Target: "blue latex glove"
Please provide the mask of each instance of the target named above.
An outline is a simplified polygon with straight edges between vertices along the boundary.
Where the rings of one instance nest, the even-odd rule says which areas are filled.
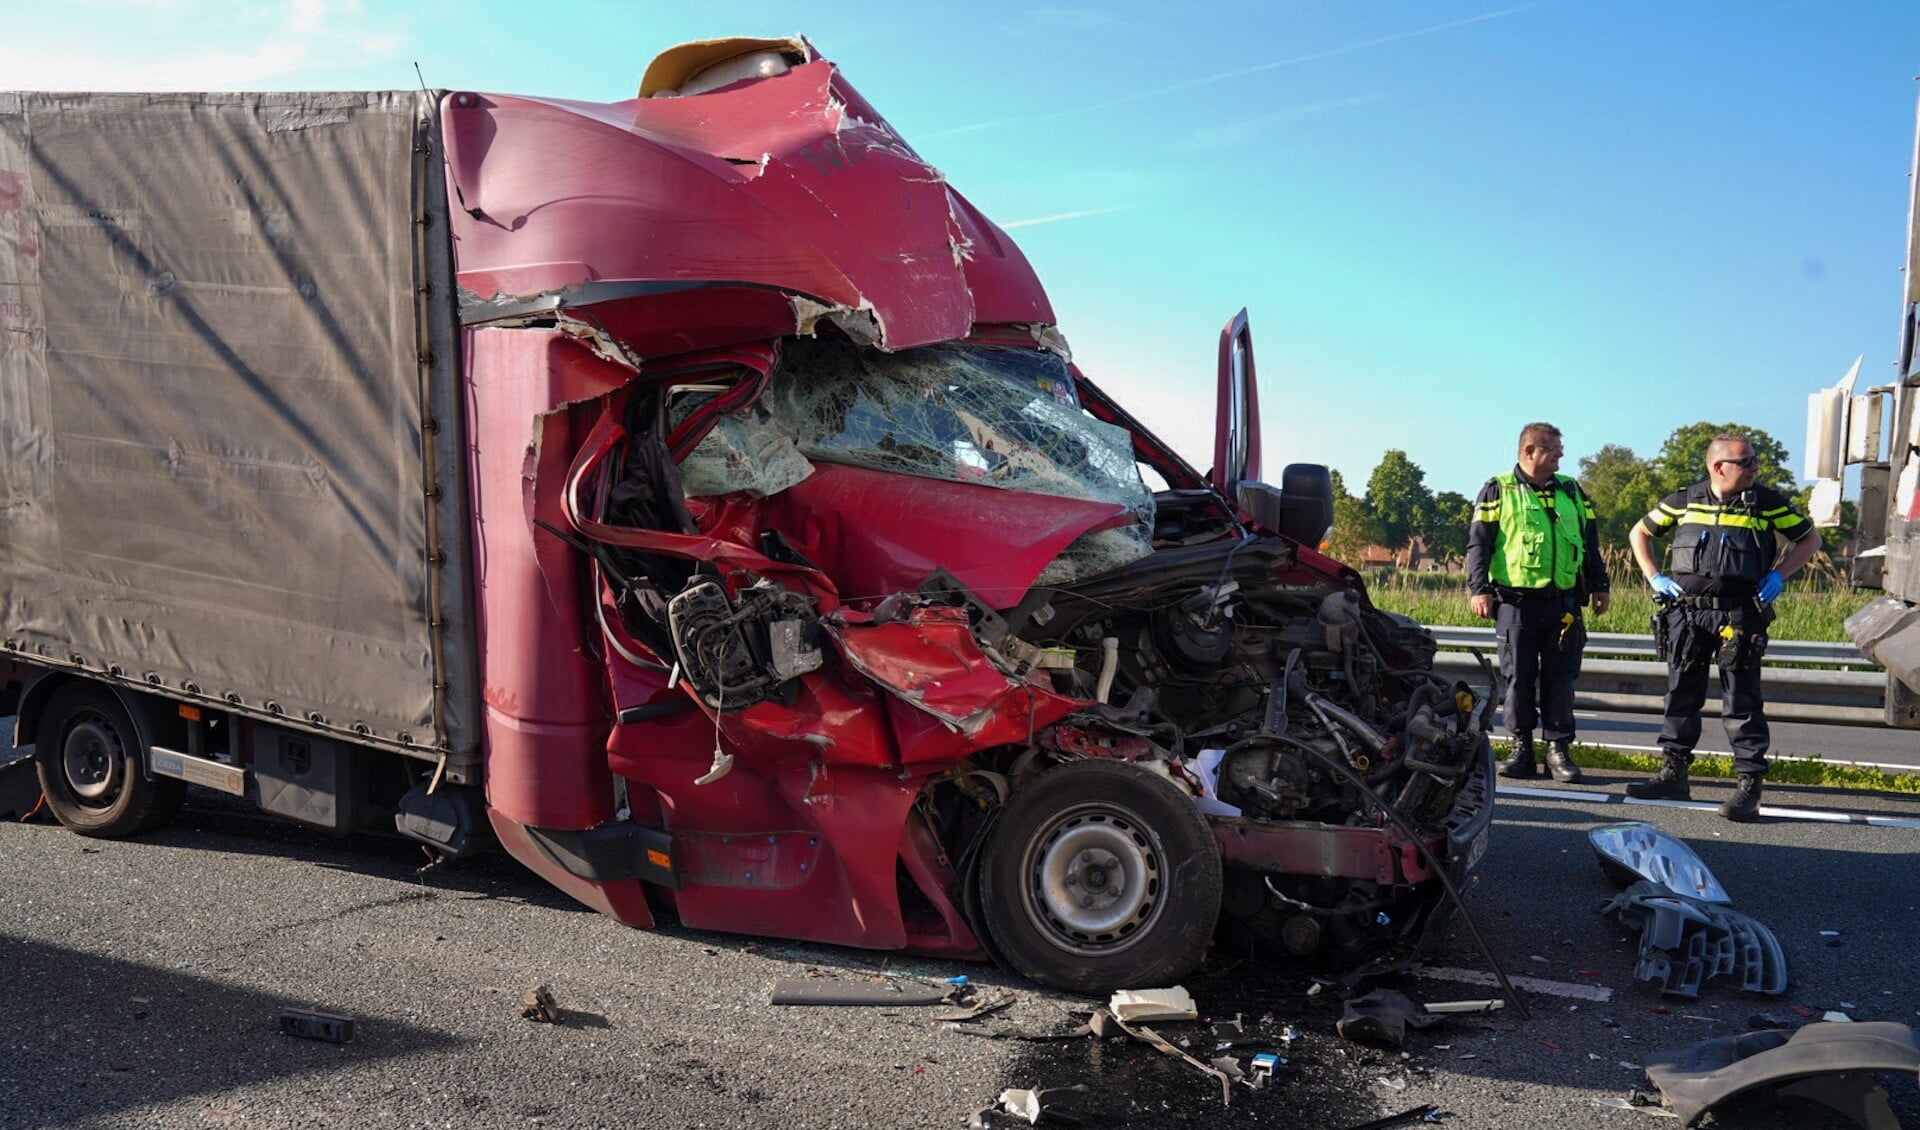
[[[1784,587],[1784,579],[1778,571],[1774,570],[1769,572],[1761,583],[1758,594],[1758,598],[1762,604],[1770,604],[1781,595]]]
[[[1651,588],[1660,596],[1672,599],[1679,599],[1684,595],[1684,591],[1679,583],[1671,577],[1662,572],[1654,575],[1649,581]]]

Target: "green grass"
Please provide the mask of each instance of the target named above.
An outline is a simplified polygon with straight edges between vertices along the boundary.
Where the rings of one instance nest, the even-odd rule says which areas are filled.
[[[1775,606],[1778,616],[1769,633],[1775,639],[1847,643],[1843,622],[1851,614],[1882,594],[1876,590],[1853,590],[1828,565],[1810,568],[1796,576]],[[1437,626],[1471,626],[1492,624],[1472,614],[1467,580],[1463,573],[1425,573],[1397,570],[1367,573],[1368,590],[1376,606]],[[1609,573],[1613,580],[1613,605],[1605,616],[1588,616],[1588,631],[1647,634],[1655,604],[1636,567],[1621,553],[1608,553]]]
[[[1767,775],[1768,783],[1793,784],[1912,795],[1920,794],[1920,776],[1889,773],[1873,767],[1831,764],[1817,758],[1772,761]],[[1584,768],[1615,770],[1651,774],[1658,771],[1664,761],[1660,755],[1624,752],[1601,746],[1576,743],[1572,750],[1575,762]],[[1694,779],[1732,779],[1736,776],[1730,757],[1699,754],[1692,763],[1690,773]],[[1509,743],[1495,740],[1496,755],[1504,757],[1509,749]]]

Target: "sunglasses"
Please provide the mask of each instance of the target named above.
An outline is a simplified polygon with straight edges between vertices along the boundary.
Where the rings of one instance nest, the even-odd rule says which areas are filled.
[[[1757,456],[1749,456],[1741,459],[1726,459],[1715,461],[1716,466],[1730,464],[1746,469],[1755,467],[1758,461]]]

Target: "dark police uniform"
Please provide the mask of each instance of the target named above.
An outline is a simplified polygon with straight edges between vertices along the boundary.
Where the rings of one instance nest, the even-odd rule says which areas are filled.
[[[1530,483],[1518,469],[1490,479],[1477,497],[1470,527],[1467,566],[1472,594],[1493,594],[1497,601],[1496,627],[1502,676],[1508,684],[1504,721],[1517,738],[1530,736],[1538,723],[1548,743],[1571,743],[1575,730],[1572,703],[1585,637],[1580,611],[1589,593],[1609,591],[1609,579],[1600,556],[1595,511],[1573,478],[1556,474],[1546,487]]]
[[[1670,672],[1664,724],[1659,743],[1669,759],[1689,764],[1701,729],[1700,710],[1705,700],[1709,664],[1718,664],[1722,691],[1722,717],[1740,775],[1765,776],[1771,734],[1763,710],[1760,664],[1774,610],[1757,600],[1760,586],[1777,561],[1777,534],[1797,543],[1814,529],[1780,492],[1759,485],[1725,500],[1715,495],[1706,481],[1666,497],[1641,520],[1641,527],[1654,537],[1674,533],[1669,572],[1687,594],[1656,614],[1656,638],[1662,638]]]

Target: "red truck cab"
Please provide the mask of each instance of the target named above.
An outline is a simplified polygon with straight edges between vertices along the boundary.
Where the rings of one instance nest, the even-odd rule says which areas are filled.
[[[419,258],[449,267],[418,276],[423,382],[443,365],[452,388],[407,443],[460,453],[428,476],[426,514],[465,513],[427,529],[425,595],[397,601],[421,628],[416,668],[434,672],[431,721],[348,724],[319,688],[267,703],[158,668],[142,685],[129,667],[38,643],[17,651],[23,733],[40,737],[39,774],[56,815],[90,834],[133,834],[165,818],[182,778],[262,798],[263,806],[326,827],[367,826],[366,812],[452,855],[471,849],[487,826],[517,859],[585,904],[640,928],[668,908],[687,926],[1002,962],[1033,979],[1086,992],[1172,983],[1199,965],[1218,927],[1239,929],[1284,959],[1355,962],[1410,954],[1448,919],[1446,886],[1478,861],[1491,817],[1490,691],[1434,676],[1430,634],[1371,605],[1359,575],[1317,551],[1332,516],[1326,471],[1298,464],[1263,484],[1253,343],[1244,311],[1221,334],[1213,467],[1194,469],[1075,366],[1038,277],[1013,241],[969,203],[804,39],[690,43],[654,61],[636,99],[607,105],[457,91],[440,97],[412,152],[425,156]],[[256,747],[255,732],[326,736],[325,772],[299,771],[302,806],[284,800],[289,746]],[[230,736],[204,742],[202,710]]]

